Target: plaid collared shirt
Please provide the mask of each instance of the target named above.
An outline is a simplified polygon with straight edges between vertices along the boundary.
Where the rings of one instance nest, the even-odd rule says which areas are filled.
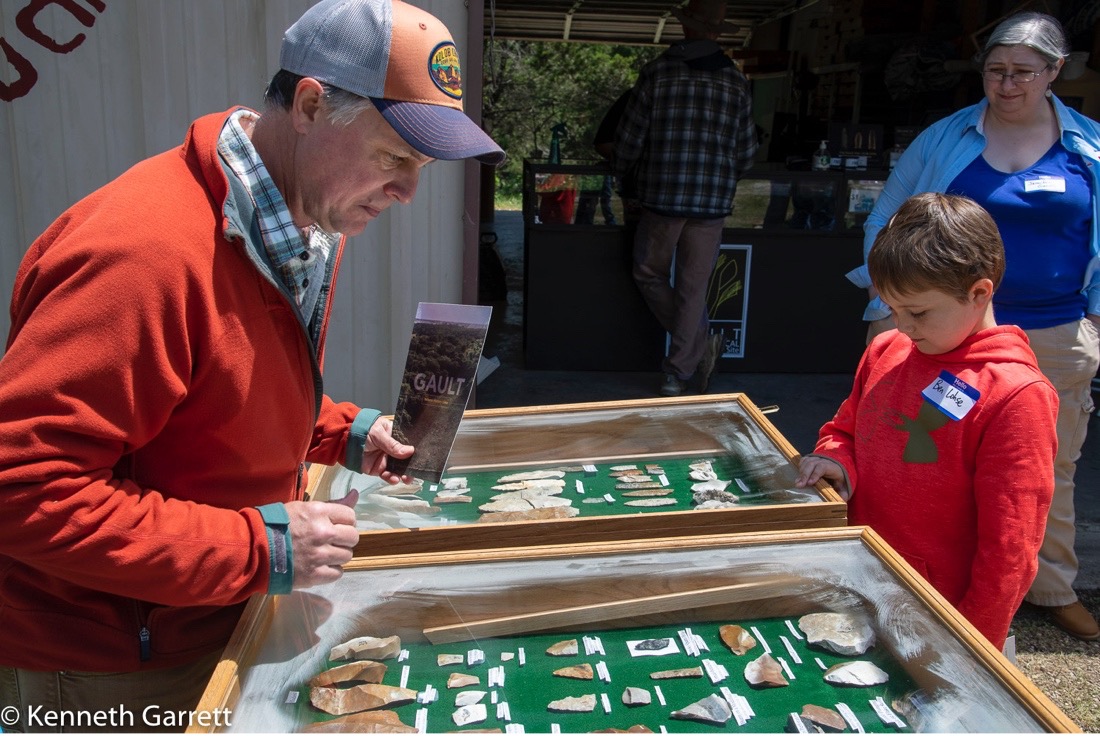
[[[620,177],[633,176],[641,204],[660,215],[702,218],[723,217],[730,212],[738,178],[751,166],[758,146],[748,81],[715,42],[698,40],[675,44],[641,70],[617,130],[613,163]]]
[[[240,110],[231,115],[221,132],[218,148],[220,154],[247,189],[256,207],[260,233],[267,255],[295,302],[304,323],[310,324],[325,277],[327,261],[340,239],[340,235],[326,232],[313,225],[305,235],[293,222],[286,203],[241,125],[242,118],[256,116],[252,111]]]

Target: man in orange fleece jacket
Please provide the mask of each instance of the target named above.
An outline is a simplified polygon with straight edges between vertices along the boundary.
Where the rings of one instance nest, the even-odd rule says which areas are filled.
[[[70,208],[31,246],[18,271],[11,306],[11,330],[0,370],[0,601],[0,705],[54,712],[192,708],[250,595],[285,592],[337,579],[358,537],[351,508],[302,500],[305,462],[337,464],[397,481],[386,469],[386,456],[408,457],[414,449],[397,442],[379,412],[329,400],[322,390],[323,348],[343,242],[394,203],[410,203],[422,168],[434,159],[503,160],[501,149],[462,112],[459,59],[449,32],[435,17],[397,0],[321,0],[287,30],[262,114],[241,107],[195,120],[182,146],[144,161]],[[36,730],[33,723],[4,723],[5,728]],[[141,723],[123,723],[122,730],[146,730]]]

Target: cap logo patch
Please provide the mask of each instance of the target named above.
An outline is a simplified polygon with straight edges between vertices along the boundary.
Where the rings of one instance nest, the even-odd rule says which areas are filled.
[[[436,86],[447,95],[455,99],[462,99],[460,62],[457,49],[451,40],[438,44],[430,55],[429,66],[429,73]]]

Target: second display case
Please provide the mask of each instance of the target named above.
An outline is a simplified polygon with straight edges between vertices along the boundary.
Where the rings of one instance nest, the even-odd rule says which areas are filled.
[[[312,498],[336,500],[356,491],[361,541],[356,555],[368,556],[528,545],[535,537],[542,543],[565,543],[845,525],[846,505],[829,485],[797,489],[796,451],[744,393],[690,397],[467,411],[462,420],[441,483],[392,487],[378,479],[335,467],[311,467],[309,489]]]

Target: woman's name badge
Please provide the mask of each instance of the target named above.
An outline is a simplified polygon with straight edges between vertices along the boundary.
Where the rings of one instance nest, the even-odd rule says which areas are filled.
[[[980,396],[980,392],[965,382],[946,371],[942,371],[939,376],[926,388],[922,392],[923,397],[948,416],[955,420],[960,420],[966,416],[976,403]]]
[[[1066,189],[1066,183],[1064,178],[1059,176],[1042,176],[1025,180],[1024,183],[1025,192],[1027,193],[1043,191],[1061,193],[1065,193]]]

